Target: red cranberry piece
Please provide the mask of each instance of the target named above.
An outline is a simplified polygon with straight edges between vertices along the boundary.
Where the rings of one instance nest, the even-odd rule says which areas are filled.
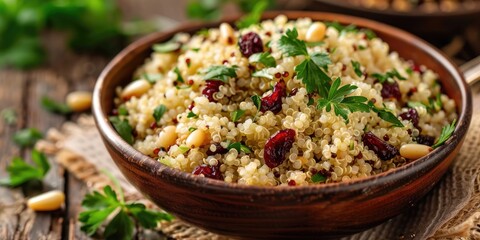
[[[433,145],[435,141],[435,137],[426,135],[419,135],[413,140],[420,144],[425,144],[423,145],[431,146]]]
[[[398,100],[399,102],[401,99],[401,94],[398,83],[395,81],[392,82],[386,81],[382,84],[381,96],[386,99],[391,99],[393,98]]]
[[[421,66],[417,64],[413,64],[412,66],[412,70],[421,74],[423,73]]]
[[[365,145],[371,150],[382,160],[388,160],[394,157],[398,154],[398,150],[393,146],[389,144],[383,140],[374,135],[372,132],[367,132],[362,136],[362,140]]]
[[[206,97],[207,97],[210,102],[216,102],[216,101],[213,97],[213,95],[219,91],[220,86],[224,85],[223,84],[223,82],[215,80],[207,80],[206,83],[206,87],[203,89],[202,94]]]
[[[245,57],[247,57],[247,58],[256,53],[263,52],[263,43],[259,35],[253,32],[250,32],[240,37],[240,39],[238,43],[240,48],[240,50]]]
[[[271,168],[277,167],[285,161],[286,155],[290,150],[295,140],[295,136],[296,132],[291,129],[285,129],[277,132],[268,139],[265,145],[264,150],[264,157],[266,165]]]
[[[157,156],[158,156],[158,152],[159,153],[161,149],[159,148],[155,148],[153,151],[153,153]]]
[[[198,175],[203,174],[205,177],[213,179],[222,180],[223,180],[223,177],[218,166],[212,166],[205,164],[201,164],[203,165],[198,166],[194,169],[192,173],[195,175]]]
[[[206,151],[207,155],[224,154],[228,152],[228,149],[227,149],[223,147],[222,147],[220,143],[215,143],[212,145],[215,145],[216,149],[215,151],[211,151],[210,148]]]
[[[262,112],[271,111],[274,113],[277,113],[281,111],[282,107],[282,98],[286,96],[286,85],[284,81],[285,80],[280,80],[275,86],[273,92],[269,95],[262,98],[261,101],[262,102],[261,109]]]
[[[400,118],[404,120],[408,120],[412,122],[412,124],[416,127],[418,127],[419,117],[418,113],[417,113],[416,109],[412,108],[409,108],[407,111],[400,114],[399,115]]]
[[[296,186],[296,181],[294,180],[289,180],[288,182],[288,186]]]

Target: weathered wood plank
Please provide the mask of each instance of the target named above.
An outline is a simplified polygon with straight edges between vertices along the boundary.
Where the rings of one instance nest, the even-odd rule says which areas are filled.
[[[21,152],[19,148],[14,145],[11,139],[14,133],[24,125],[23,117],[26,114],[23,110],[24,93],[22,91],[26,85],[27,79],[26,75],[13,71],[0,71],[0,99],[0,111],[7,108],[15,110],[19,121],[12,125],[7,125],[1,118],[0,123],[0,153],[0,179],[8,176],[5,170],[7,165],[10,163],[12,156],[19,156]],[[12,189],[4,187],[0,187],[0,236],[5,239],[13,239],[17,231],[17,227],[19,223],[19,214],[24,211],[23,199],[23,195],[20,189]]]

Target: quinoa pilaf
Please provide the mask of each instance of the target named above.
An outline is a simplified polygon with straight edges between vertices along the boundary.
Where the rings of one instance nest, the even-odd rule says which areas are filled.
[[[334,22],[320,22],[305,18],[289,21],[284,15],[238,30],[223,22],[219,27],[200,31],[193,35],[180,32],[168,42],[154,45],[153,52],[143,65],[137,69],[130,84],[116,89],[118,97],[114,100],[116,107],[110,119],[118,133],[136,149],[170,167],[206,177],[241,184],[270,186],[285,185],[291,186],[345,181],[370,176],[405,164],[427,154],[434,148],[446,141],[453,130],[457,116],[455,102],[442,92],[437,74],[422,65],[401,59],[397,53],[389,51],[389,46],[368,29],[360,29],[352,25],[344,26]]]

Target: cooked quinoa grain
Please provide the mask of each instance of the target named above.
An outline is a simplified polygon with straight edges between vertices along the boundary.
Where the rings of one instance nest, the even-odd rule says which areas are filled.
[[[119,119],[128,121],[135,138],[134,148],[168,166],[198,175],[233,183],[268,186],[295,186],[346,181],[369,176],[401,166],[411,161],[401,156],[398,151],[402,145],[416,143],[431,146],[440,135],[442,127],[457,119],[455,102],[441,91],[438,75],[425,67],[403,59],[395,52],[390,52],[388,45],[369,31],[327,22],[315,22],[307,18],[289,21],[283,15],[237,31],[227,24],[191,35],[183,33],[176,35],[169,43],[154,45],[154,52],[135,73],[133,82],[124,88],[118,87],[115,102]],[[143,82],[140,90],[138,80]],[[305,69],[315,72],[310,74]]]

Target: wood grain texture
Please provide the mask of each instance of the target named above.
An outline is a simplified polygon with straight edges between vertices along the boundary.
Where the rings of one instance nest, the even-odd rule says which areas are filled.
[[[121,139],[106,118],[111,109],[115,87],[128,81],[133,72],[149,54],[152,44],[168,39],[177,32],[193,32],[202,28],[215,26],[219,23],[204,25],[189,25],[173,31],[151,35],[134,43],[114,58],[100,77],[94,92],[93,110],[99,131],[103,138],[108,150],[122,172],[130,182],[162,208],[187,222],[216,233],[246,238],[265,239],[283,239],[301,236],[305,238],[336,237],[362,231],[396,215],[407,209],[427,193],[440,179],[447,170],[460,147],[468,127],[472,113],[471,96],[460,73],[443,55],[426,43],[410,34],[379,23],[357,18],[325,13],[303,12],[281,12],[291,19],[309,17],[315,20],[337,21],[343,24],[352,24],[371,29],[402,57],[425,65],[442,76],[441,81],[448,95],[456,101],[459,113],[457,128],[448,143],[427,156],[399,168],[367,178],[354,180],[347,183],[332,183],[312,186],[284,187],[271,188],[237,185],[194,176],[165,166],[137,151]],[[271,18],[279,13],[269,13],[264,17]]]

